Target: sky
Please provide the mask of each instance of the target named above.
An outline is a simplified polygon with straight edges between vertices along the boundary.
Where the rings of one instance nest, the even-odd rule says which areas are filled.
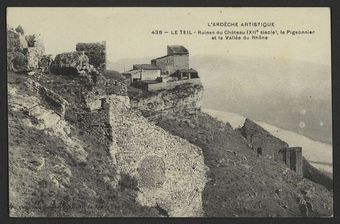
[[[107,41],[107,58],[113,62],[124,58],[155,57],[166,55],[166,45],[179,44],[187,47],[191,55],[241,55],[257,57],[287,58],[306,61],[318,64],[330,65],[331,61],[330,40],[330,10],[326,8],[202,8],[51,8],[32,8],[28,7],[22,8],[8,7],[7,12],[7,23],[13,27],[21,24],[27,34],[40,34],[44,42],[47,53],[56,54],[75,50],[76,42],[94,42]],[[206,36],[152,35],[152,30],[177,30],[181,29],[200,30],[225,30],[230,28],[210,28],[206,25],[210,22],[221,22],[219,21],[238,22],[275,22],[275,29],[308,30],[315,30],[315,35],[291,36],[274,37],[266,41],[261,40],[253,41],[215,41]]]

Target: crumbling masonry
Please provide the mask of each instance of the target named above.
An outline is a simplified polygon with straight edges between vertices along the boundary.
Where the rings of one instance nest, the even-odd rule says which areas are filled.
[[[82,51],[88,56],[89,60],[89,64],[93,65],[94,67],[95,68],[100,71],[105,71],[106,69],[106,42],[104,41],[100,43],[78,43],[76,46],[76,51]]]
[[[248,119],[247,118],[242,128],[239,129],[240,132],[247,141],[250,147],[260,156],[264,157],[285,163],[289,168],[295,171],[298,175],[303,176],[302,163],[302,147],[291,147],[285,142],[281,140],[270,134],[270,133],[254,122]]]

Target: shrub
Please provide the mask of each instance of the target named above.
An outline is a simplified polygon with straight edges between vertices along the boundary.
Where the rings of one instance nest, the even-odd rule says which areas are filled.
[[[23,35],[24,35],[24,31],[21,25],[20,25],[14,30],[17,32]]]

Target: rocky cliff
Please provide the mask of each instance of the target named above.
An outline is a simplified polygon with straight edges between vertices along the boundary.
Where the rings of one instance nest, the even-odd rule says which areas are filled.
[[[200,110],[202,104],[203,90],[203,85],[192,84],[188,83],[188,84],[179,85],[172,89],[168,89],[156,91],[148,92],[150,91],[141,91],[135,92],[130,88],[128,92],[130,99],[130,103],[132,108],[142,112],[143,115],[151,119],[156,119],[160,114],[165,115],[169,117],[178,117],[182,115],[187,115],[194,114]]]

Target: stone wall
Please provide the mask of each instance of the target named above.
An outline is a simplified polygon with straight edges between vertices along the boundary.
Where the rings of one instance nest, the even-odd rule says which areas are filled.
[[[286,150],[288,151],[290,156],[289,157],[289,165],[290,169],[294,170],[298,175],[303,176],[303,171],[302,164],[303,166],[302,155],[302,148],[300,147],[290,147]]]
[[[171,135],[163,129],[152,124],[144,118],[133,113],[129,110],[124,98],[111,95],[107,100],[107,104],[109,109],[110,123],[112,130],[112,135],[113,143],[110,149],[110,153],[117,165],[121,173],[125,173],[136,178],[138,182],[139,194],[138,192],[137,202],[145,206],[158,206],[167,212],[170,217],[194,217],[203,215],[202,204],[202,192],[207,181],[206,176],[207,168],[204,163],[202,151],[199,147],[191,144],[185,140]]]
[[[141,73],[141,80],[154,80],[159,77],[161,76],[161,71],[159,70],[142,70]]]
[[[169,82],[153,83],[147,84],[145,89],[149,91],[156,91],[166,89],[171,89],[176,87],[177,86],[182,85],[188,83],[196,85],[201,85],[201,82],[199,78],[197,78],[193,79],[181,80]]]
[[[247,118],[242,128],[238,129],[242,135],[247,141],[252,149],[259,155],[276,161],[285,163],[287,167],[295,171],[298,175],[303,176],[302,163],[302,147],[291,147],[285,142],[281,140],[270,134],[270,133],[254,122],[248,119]]]
[[[50,71],[50,67],[53,61],[53,59],[52,55],[43,55],[38,64],[39,68],[43,71],[42,72],[48,73]]]
[[[242,128],[240,129],[239,129],[241,133],[251,145],[252,149],[260,155],[268,158],[273,159],[276,157],[280,150],[288,147],[288,144],[272,135],[267,131],[257,124],[249,119],[246,119],[244,124]]]
[[[106,69],[106,42],[104,41],[100,43],[78,43],[76,46],[76,51],[84,51],[86,55],[87,55],[89,59],[89,63],[95,67],[97,69],[101,71],[105,71]]]

